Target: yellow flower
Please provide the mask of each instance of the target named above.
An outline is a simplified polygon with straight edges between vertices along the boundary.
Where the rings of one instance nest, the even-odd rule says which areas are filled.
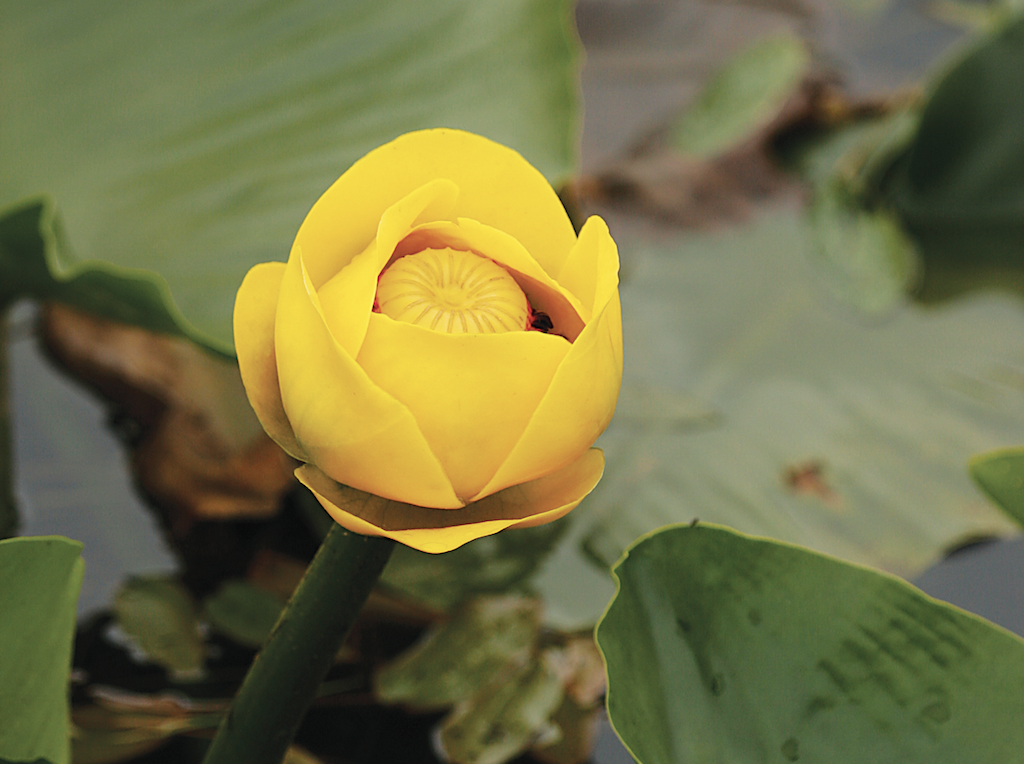
[[[604,469],[603,453],[590,447],[611,420],[621,380],[622,352],[617,249],[600,217],[589,218],[578,237],[548,181],[516,152],[468,132],[440,129],[407,134],[361,158],[318,200],[300,228],[287,261],[256,265],[238,291],[234,316],[236,350],[248,398],[269,435],[303,465],[295,473],[339,524],[357,533],[386,536],[425,552],[443,552],[507,527],[537,525],[562,517],[595,487]]]

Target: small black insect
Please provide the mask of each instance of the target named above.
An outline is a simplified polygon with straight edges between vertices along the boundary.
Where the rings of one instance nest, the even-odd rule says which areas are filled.
[[[538,311],[533,313],[533,317],[531,323],[531,328],[544,333],[550,332],[554,326],[552,321],[546,313]]]

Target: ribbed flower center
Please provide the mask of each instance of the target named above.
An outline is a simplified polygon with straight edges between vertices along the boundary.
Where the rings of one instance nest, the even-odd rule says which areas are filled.
[[[426,250],[400,258],[383,272],[378,282],[377,303],[382,313],[396,320],[447,333],[498,333],[527,330],[529,323],[529,304],[525,295],[511,275],[495,262],[473,253],[446,248]]]

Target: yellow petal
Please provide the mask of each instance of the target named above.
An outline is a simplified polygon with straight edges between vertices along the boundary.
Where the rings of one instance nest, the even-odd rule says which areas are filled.
[[[408,133],[366,155],[340,177],[311,209],[295,240],[305,253],[316,253],[307,266],[314,284],[319,286],[364,249],[375,238],[378,221],[389,207],[424,184],[439,178],[451,180],[461,191],[451,214],[476,220],[514,236],[550,274],[558,273],[577,237],[559,199],[545,178],[516,152],[484,138],[458,130],[440,129]]]
[[[576,245],[572,249],[561,271],[556,274],[559,284],[578,298],[582,306],[584,319],[589,321],[598,303],[604,304],[611,289],[617,288],[618,258],[617,248],[608,230],[606,223],[598,216],[592,216],[585,222]]]
[[[550,387],[534,413],[526,429],[508,457],[488,483],[472,500],[476,500],[512,485],[537,478],[550,470],[559,468],[593,443],[607,426],[613,414],[621,382],[622,362],[621,310],[617,290],[613,290],[607,301],[592,323],[583,330],[555,374]]]
[[[589,449],[572,463],[542,478],[506,489],[459,510],[443,511],[405,504],[370,495],[333,481],[314,466],[306,465],[296,471],[297,478],[311,490],[333,519],[347,529],[360,534],[388,537],[413,548],[430,553],[447,552],[477,538],[493,534],[508,527],[529,527],[553,521],[569,512],[598,484],[604,468],[604,458],[600,449]]]
[[[373,383],[350,355],[334,340],[324,322],[317,297],[304,266],[302,251],[295,251],[287,264],[282,282],[276,324],[277,363],[284,410],[309,461],[340,482],[391,499],[435,507],[454,508],[462,506],[442,468],[408,409]]]
[[[306,461],[305,453],[297,441],[283,407],[278,377],[274,339],[274,326],[282,280],[286,265],[279,262],[270,262],[257,265],[248,272],[238,291],[234,307],[233,328],[239,368],[248,399],[265,431],[290,455],[302,461]]]
[[[506,233],[472,220],[460,218],[456,224],[444,221],[420,224],[399,245],[397,253],[408,254],[428,248],[441,249],[448,247],[464,251],[470,251],[499,263],[510,272],[526,295],[534,311],[543,311],[551,318],[554,326],[553,332],[573,341],[582,330],[584,310],[576,297],[566,290],[546,272],[520,243]]]
[[[407,235],[415,225],[424,219],[435,220],[451,209],[458,195],[458,188],[449,181],[440,179],[420,187],[387,209],[381,217],[376,238],[360,254],[353,258],[320,287],[312,276],[312,261],[322,269],[325,263],[334,263],[333,257],[315,257],[306,250],[302,250],[304,259],[308,266],[312,283],[316,287],[326,323],[335,339],[351,357],[356,357],[363,342],[377,287],[377,279],[399,241]]]
[[[456,495],[464,500],[478,493],[504,461],[526,427],[571,346],[563,337],[535,332],[510,332],[498,334],[449,334],[398,321],[382,314],[371,314],[364,344],[356,360],[375,384],[408,407],[452,483]]]

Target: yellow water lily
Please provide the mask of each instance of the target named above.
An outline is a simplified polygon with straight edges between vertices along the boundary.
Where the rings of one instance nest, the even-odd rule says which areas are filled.
[[[361,534],[385,536],[426,552],[443,552],[507,527],[538,525],[565,515],[595,487],[604,469],[603,453],[590,447],[611,420],[621,381],[622,351],[617,249],[603,220],[591,216],[577,237],[559,199],[544,177],[516,152],[474,134],[438,128],[406,134],[366,155],[341,176],[314,205],[298,232],[287,262],[257,264],[242,282],[235,305],[234,334],[240,369],[249,400],[268,434],[302,465],[295,473],[339,524]]]

